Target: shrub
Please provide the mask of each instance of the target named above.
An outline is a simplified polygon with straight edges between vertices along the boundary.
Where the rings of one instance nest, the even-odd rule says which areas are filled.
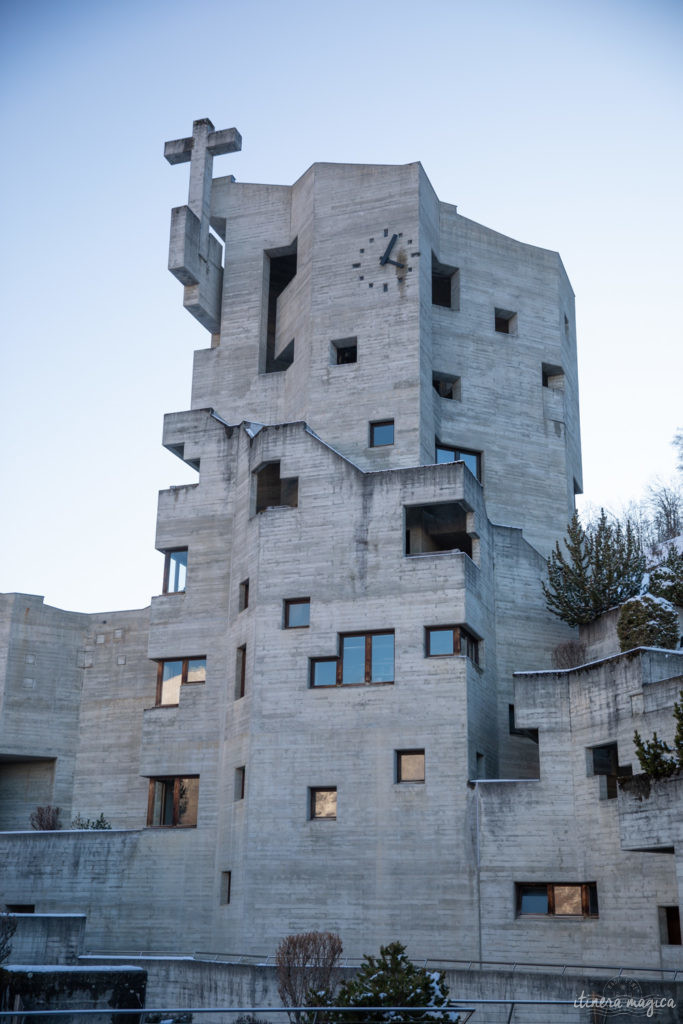
[[[93,820],[89,819],[83,819],[79,814],[71,821],[71,828],[83,830],[111,830],[111,825],[101,812],[99,817]]]
[[[5,911],[0,911],[0,963],[4,962],[10,955],[12,949],[11,940],[17,928],[17,923],[15,918]]]
[[[678,617],[672,605],[663,598],[648,594],[630,599],[624,603],[618,616],[617,627],[621,652],[638,647],[659,647],[675,649],[678,642]]]
[[[59,830],[61,827],[60,815],[61,811],[59,807],[55,807],[51,805],[47,805],[43,807],[39,806],[30,814],[30,822],[32,829],[40,831],[46,831]]]
[[[571,640],[560,644],[555,647],[552,654],[552,662],[554,668],[561,669],[568,669],[584,663],[586,656],[586,644],[576,640]]]
[[[426,1021],[442,1024],[457,1024],[458,1016],[456,1012],[447,1010],[448,990],[442,973],[437,971],[431,972],[415,966],[405,955],[405,947],[399,942],[380,948],[380,958],[365,955],[363,964],[355,976],[342,984],[335,998],[335,1005],[346,1007],[358,1007],[358,1013],[328,1014],[329,1019],[336,1024],[366,1024],[371,1021],[375,1024],[399,1024]],[[387,1005],[387,1012],[368,1015],[362,1007]],[[403,1014],[391,1010],[391,1006],[416,1007],[415,1011]]]
[[[279,994],[284,1007],[297,1007],[309,1005],[312,993],[317,998],[324,998],[336,988],[338,977],[338,965],[342,952],[342,942],[337,934],[329,932],[310,932],[286,936],[280,943],[276,952],[276,965]],[[300,1011],[287,1012],[291,1021],[300,1022],[304,1016]]]

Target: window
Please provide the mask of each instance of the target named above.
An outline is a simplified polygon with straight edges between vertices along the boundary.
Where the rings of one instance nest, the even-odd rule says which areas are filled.
[[[467,531],[467,510],[458,502],[449,502],[432,505],[410,506],[405,508],[405,555],[420,555],[435,552],[458,550],[472,556],[472,542]]]
[[[256,479],[256,489],[255,512],[259,513],[270,507],[286,506],[297,507],[298,503],[298,478],[280,478],[280,461],[266,463],[254,472]]]
[[[440,263],[432,252],[432,305],[459,310],[459,272],[457,268]]]
[[[246,662],[247,648],[245,644],[238,647],[236,651],[235,688],[235,700],[244,697],[246,690]]]
[[[499,308],[495,308],[494,321],[495,331],[499,333],[510,334],[517,334],[517,313],[515,312]]]
[[[156,706],[169,706],[178,705],[181,685],[197,683],[204,683],[206,678],[206,657],[194,657],[171,660],[163,660],[158,663]]]
[[[565,379],[562,367],[558,365],[542,363],[542,383],[543,387],[553,390],[564,390],[565,384]]]
[[[425,779],[425,751],[423,750],[402,750],[396,751],[396,779],[397,783],[424,783]]]
[[[426,628],[425,632],[426,640],[425,648],[427,657],[438,657],[460,655],[466,656],[476,664],[479,664],[479,642],[468,630],[461,626],[436,626]]]
[[[310,598],[298,598],[284,600],[284,628],[303,628],[309,626],[310,612]]]
[[[566,917],[598,917],[597,887],[595,883],[516,883],[517,916],[528,915]]]
[[[387,420],[385,421],[370,422],[370,447],[376,447],[394,445],[394,420]]]
[[[481,453],[474,451],[461,449],[442,444],[437,440],[435,451],[435,460],[437,464],[444,464],[460,461],[464,462],[475,477],[481,481]]]
[[[31,914],[35,913],[35,904],[6,904],[6,912],[10,914]]]
[[[231,871],[221,871],[220,892],[220,905],[228,905],[231,900]]]
[[[341,685],[357,685],[379,683],[394,683],[394,632],[378,632],[339,635],[340,655],[336,658],[319,658],[311,659],[310,683],[311,687]]]
[[[332,341],[330,349],[330,361],[331,365],[342,365],[357,362],[357,340],[356,336]]]
[[[165,551],[165,558],[163,582],[163,592],[164,594],[185,592],[188,550],[187,548],[179,548]]]
[[[271,250],[265,253],[268,282],[267,322],[266,329],[265,372],[268,373],[286,370],[293,360],[294,341],[289,342],[277,358],[275,350],[278,327],[279,298],[297,273],[297,239],[290,245],[282,248]]]
[[[239,602],[238,609],[240,613],[247,608],[249,603],[249,579],[247,578],[239,584]]]
[[[512,736],[517,736],[527,738],[538,744],[538,729],[532,728],[523,728],[517,727],[515,720],[515,708],[513,704],[509,704],[509,734]]]
[[[197,821],[199,776],[187,776],[185,777],[150,778],[147,825],[151,827],[196,827]]]
[[[443,373],[432,372],[432,383],[435,390],[440,397],[453,400],[461,400],[461,378]]]
[[[673,906],[662,906],[658,908],[660,931],[660,937],[662,945],[675,945],[680,946],[682,942],[681,927],[679,907],[675,905]]]
[[[245,796],[246,770],[245,766],[241,766],[235,769],[234,792],[234,800],[239,801],[243,800]]]
[[[613,799],[617,797],[617,777],[633,775],[631,765],[623,766],[618,765],[618,743],[610,743],[588,749],[587,754],[588,761],[587,766],[589,775],[600,776],[600,799]]]
[[[328,788],[310,788],[310,819],[336,819],[337,815],[337,790],[335,786]]]

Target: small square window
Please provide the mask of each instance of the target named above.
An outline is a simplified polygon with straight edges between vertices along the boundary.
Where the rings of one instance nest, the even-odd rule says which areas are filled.
[[[239,605],[238,610],[241,612],[249,607],[249,580],[248,578],[239,583]]]
[[[554,390],[564,390],[565,384],[565,379],[562,367],[558,365],[542,363],[542,386]]]
[[[425,779],[425,752],[422,748],[421,750],[400,750],[396,752],[396,779],[397,783],[424,783]]]
[[[237,648],[236,653],[235,686],[235,700],[240,699],[245,696],[246,688],[246,666],[247,648],[245,643]]]
[[[301,628],[308,627],[310,623],[310,598],[298,598],[284,600],[284,629]]]
[[[220,905],[228,905],[231,900],[231,871],[221,872],[220,897]]]
[[[167,777],[150,779],[147,823],[148,827],[196,827],[197,821],[199,776],[188,776],[186,777]]]
[[[169,706],[178,705],[181,687],[189,683],[204,683],[206,679],[206,657],[201,657],[164,660],[158,662],[156,706]]]
[[[314,687],[335,686],[337,682],[337,670],[338,660],[335,656],[334,658],[315,658],[310,660],[310,686]]]
[[[336,819],[337,815],[337,790],[335,786],[330,788],[310,788],[310,819]]]
[[[343,365],[357,362],[357,337],[350,337],[348,338],[335,340],[331,342],[330,351],[330,361],[331,365]]]
[[[513,311],[497,308],[495,310],[494,323],[496,332],[513,335],[517,333],[517,313]]]
[[[164,551],[165,557],[162,594],[185,592],[186,580],[188,548],[181,548]]]
[[[235,769],[234,792],[234,801],[240,801],[244,799],[245,795],[246,770],[245,766],[241,766]]]
[[[379,421],[370,423],[370,447],[390,446],[394,444],[394,420],[388,420],[386,421]]]
[[[461,378],[447,374],[434,372],[432,375],[432,384],[439,397],[454,400],[461,400]]]

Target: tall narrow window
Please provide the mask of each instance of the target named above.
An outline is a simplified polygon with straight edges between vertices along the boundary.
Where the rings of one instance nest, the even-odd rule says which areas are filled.
[[[266,333],[265,372],[268,373],[286,370],[293,360],[294,342],[288,342],[281,352],[276,354],[277,337],[279,325],[279,301],[280,297],[297,273],[297,240],[290,245],[280,249],[271,250],[266,253],[268,282],[267,321]]]
[[[660,936],[661,944],[666,945],[674,945],[678,946],[682,945],[681,925],[679,908],[676,904],[672,906],[662,906],[658,908],[660,928]]]
[[[440,263],[432,252],[432,304],[443,307],[458,310],[460,305],[459,298],[459,272],[458,268]]]
[[[179,548],[165,551],[165,557],[163,583],[163,594],[185,592],[188,551],[188,548]]]
[[[231,871],[224,871],[221,873],[220,896],[220,905],[228,905],[231,901]]]
[[[150,779],[147,824],[151,827],[197,827],[199,776],[186,776],[184,777],[163,777]]]
[[[239,583],[239,603],[238,601],[239,612],[241,612],[247,608],[249,604],[249,580],[248,578]]]
[[[235,700],[244,697],[246,690],[246,662],[247,648],[245,644],[238,647],[236,653],[235,688]]]
[[[235,801],[239,801],[243,800],[245,796],[246,774],[246,770],[245,766],[241,766],[235,769],[234,797]]]

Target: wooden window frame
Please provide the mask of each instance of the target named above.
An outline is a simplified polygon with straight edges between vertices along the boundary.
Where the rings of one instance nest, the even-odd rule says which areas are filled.
[[[454,457],[453,462],[463,461],[462,456],[464,455],[476,457],[476,479],[482,484],[482,452],[474,450],[466,449],[443,443],[437,440],[435,443],[435,461],[438,465],[438,451],[451,452]],[[444,465],[449,463],[440,463]]]
[[[378,681],[372,681],[372,636],[387,636],[391,635],[394,639],[394,677],[395,675],[395,630],[375,630],[373,631],[361,631],[338,634],[339,652],[337,662],[337,680],[336,685],[348,687],[366,685],[393,685],[396,680]],[[365,654],[364,681],[360,683],[343,683],[343,642],[346,638],[359,637],[365,637]]]
[[[186,592],[186,586],[178,590],[169,590],[169,586],[171,562],[171,556],[180,552],[188,553],[188,547],[178,547],[174,548],[164,549],[163,552],[165,556],[162,589],[162,594],[165,595]],[[187,576],[187,561],[186,559],[185,570]]]
[[[369,424],[369,447],[373,448],[388,447],[395,445],[395,419],[386,419],[379,421],[371,421]],[[391,425],[392,431],[392,439],[390,442],[378,443],[375,442],[375,428],[387,427]]]
[[[578,883],[574,882],[557,882],[553,883],[535,882],[515,883],[516,895],[516,917],[534,917],[538,918],[553,917],[561,919],[582,919],[586,918],[595,919],[599,917],[599,906],[597,898],[597,884],[593,882]],[[581,914],[557,914],[555,908],[555,887],[569,887],[581,890]],[[546,885],[548,910],[545,914],[539,913],[523,913],[521,909],[523,892],[528,888],[538,889]],[[591,893],[594,897],[595,905],[597,909],[595,913],[590,911],[591,899]]]
[[[402,749],[396,751],[396,783],[406,785],[421,785],[425,784],[426,774],[426,760],[424,748],[415,748],[411,749]],[[405,779],[401,777],[401,770],[402,758],[406,755],[421,755],[423,763],[423,774],[421,779]]]
[[[304,629],[310,627],[310,597],[301,597],[303,598],[285,599],[283,603],[283,629]],[[294,605],[308,605],[309,609],[309,622],[304,625],[296,625],[290,624],[290,608]]]
[[[197,828],[197,822],[185,824],[179,822],[180,789],[181,779],[200,779],[198,773],[179,776],[158,776],[149,778],[147,821],[147,827],[152,828]],[[158,824],[153,821],[155,786],[158,782],[166,784],[173,783],[173,820],[171,825]]]
[[[315,684],[315,666],[319,663],[333,663],[338,664],[339,660],[338,656],[325,656],[323,657],[319,657],[311,658],[309,662],[309,687],[313,689],[319,689],[332,688],[337,685],[336,682],[331,684]],[[336,668],[335,670],[335,678],[336,676]]]
[[[465,656],[475,665],[479,666],[479,648],[480,640],[465,627],[461,625],[443,624],[445,625],[434,625],[425,627],[425,657],[438,658],[453,657],[459,655]],[[453,630],[453,649],[452,653],[441,654],[431,653],[431,633],[437,631],[446,631]]]
[[[206,655],[195,655],[182,658],[175,657],[160,659],[157,664],[157,670],[156,707],[177,707],[177,704],[162,704],[161,701],[163,686],[163,669],[165,664],[171,662],[180,661],[182,665],[181,672],[181,687],[187,685],[204,685],[206,677]],[[203,660],[205,664],[205,674],[203,680],[188,680],[189,662],[195,660]]]
[[[309,787],[309,819],[315,821],[337,821],[337,806],[335,801],[335,815],[317,815],[315,812],[315,801],[317,793],[330,793],[334,792],[336,796],[338,791],[336,786],[323,786],[319,787]]]

